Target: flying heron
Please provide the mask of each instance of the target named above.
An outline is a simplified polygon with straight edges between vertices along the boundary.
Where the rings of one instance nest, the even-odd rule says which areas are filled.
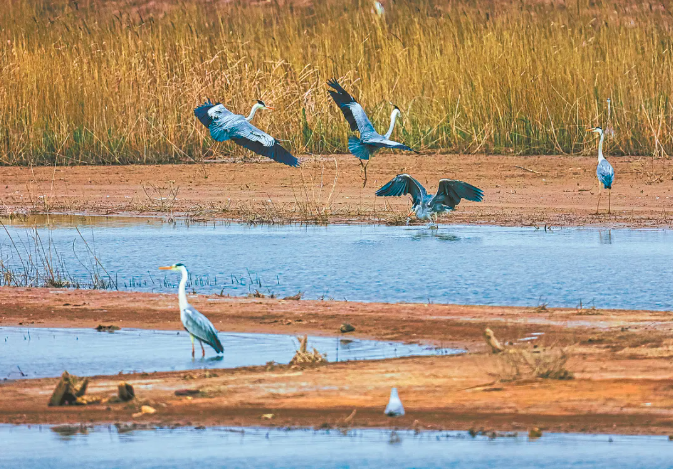
[[[611,200],[610,202],[611,189],[614,179],[614,169],[604,156],[602,149],[605,135],[601,127],[597,127],[586,130],[589,132],[599,133],[600,137],[598,149],[598,162],[596,172],[599,183],[599,190],[596,214],[598,214],[602,188],[607,189],[609,196],[609,203],[608,214],[610,213],[611,207],[610,208]]]
[[[208,128],[213,139],[221,142],[230,140],[256,153],[267,157],[284,164],[295,167],[299,166],[299,160],[280,145],[273,137],[253,126],[250,122],[258,109],[274,109],[259,99],[253,106],[248,117],[232,113],[220,103],[213,104],[209,101],[194,109],[194,113],[201,123]]]
[[[360,138],[351,135],[348,139],[348,150],[359,159],[364,171],[364,187],[367,181],[367,164],[375,152],[382,148],[389,148],[417,152],[408,146],[389,139],[393,132],[396,120],[401,113],[398,107],[394,105],[390,120],[390,127],[384,136],[377,133],[360,104],[347,92],[341,86],[336,79],[331,79],[326,83],[331,87],[328,91],[341,110],[349,124],[352,131],[359,131]],[[361,161],[367,161],[364,165]]]
[[[205,356],[204,342],[209,345],[219,354],[224,352],[223,347],[218,337],[218,332],[210,320],[188,303],[185,288],[188,278],[188,272],[185,266],[181,262],[170,266],[159,267],[160,270],[180,271],[182,275],[179,287],[179,296],[180,317],[184,328],[190,335],[192,346],[192,358],[195,354],[194,339],[198,340],[202,349],[202,356]]]
[[[408,174],[400,174],[376,191],[376,196],[399,196],[410,194],[413,202],[409,215],[414,212],[418,219],[434,221],[436,227],[438,214],[450,212],[459,204],[462,199],[478,202],[483,201],[483,190],[462,181],[441,178],[436,195],[428,194],[425,188],[416,180]]]

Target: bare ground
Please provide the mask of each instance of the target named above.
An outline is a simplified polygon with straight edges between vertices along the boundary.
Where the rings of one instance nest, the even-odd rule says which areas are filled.
[[[328,157],[304,157],[302,170],[263,160],[253,160],[248,164],[232,163],[147,166],[0,167],[0,209],[7,214],[36,213],[69,213],[183,216],[198,220],[225,219],[270,223],[297,221],[316,222],[365,222],[404,223],[410,204],[408,198],[376,198],[374,191],[396,174],[405,172],[414,176],[431,191],[435,191],[440,178],[461,179],[484,189],[485,197],[482,203],[462,202],[457,211],[440,218],[441,223],[469,223],[506,225],[671,227],[673,223],[673,169],[669,160],[638,157],[610,158],[617,174],[612,195],[612,214],[607,214],[607,193],[603,198],[600,215],[596,215],[597,189],[595,157],[538,156],[534,157],[466,155],[422,155],[380,154],[369,164],[367,188],[363,188],[362,170],[352,155]]]
[[[332,364],[307,369],[285,366],[254,367],[206,372],[177,372],[93,377],[89,395],[112,395],[120,378],[131,382],[138,391],[138,400],[130,404],[107,404],[50,408],[45,406],[56,379],[1,382],[0,423],[96,423],[132,421],[142,424],[183,425],[259,425],[330,427],[340,426],[445,429],[523,430],[536,426],[551,431],[669,434],[673,432],[673,329],[670,312],[556,309],[412,304],[387,304],[317,301],[294,301],[196,296],[189,300],[224,331],[335,335],[341,322],[350,322],[357,330],[344,336],[424,342],[466,348],[469,353],[461,356],[429,357]],[[180,329],[175,295],[35,289],[0,288],[0,326],[20,325],[27,326],[94,327],[100,323],[161,329]],[[566,365],[575,379],[561,380],[512,375],[510,358],[490,354],[480,336],[487,326],[504,342],[514,341],[532,332],[543,332],[537,351],[564,350],[569,357]],[[398,387],[408,415],[392,420],[382,414],[392,386]],[[155,414],[132,418],[143,403],[158,409]],[[176,396],[175,390],[199,390],[195,396]],[[185,354],[190,353],[190,343],[185,341]],[[356,409],[353,419],[345,419]]]

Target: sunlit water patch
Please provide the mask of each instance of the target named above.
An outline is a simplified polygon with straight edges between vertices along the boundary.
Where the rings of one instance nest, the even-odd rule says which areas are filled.
[[[178,276],[157,271],[157,266],[184,262],[192,273],[189,291],[240,296],[255,292],[282,297],[304,292],[304,297],[356,301],[415,302],[531,306],[545,303],[551,306],[670,310],[673,305],[673,232],[665,230],[598,229],[563,229],[548,231],[534,229],[480,226],[442,226],[438,231],[422,226],[331,225],[327,226],[251,226],[236,224],[198,224],[108,220],[93,224],[90,218],[83,218],[77,233],[77,218],[70,217],[68,224],[44,225],[38,231],[42,245],[56,253],[71,277],[86,284],[94,274],[108,280],[107,287],[144,291],[176,292]],[[20,257],[17,251],[30,251],[37,259],[40,250],[35,248],[35,236],[28,233],[25,226],[8,226],[9,235],[0,231],[0,255],[5,265],[20,269],[27,256]],[[100,264],[91,260],[93,251]]]
[[[299,345],[296,337],[288,335],[266,334],[220,333],[220,338],[225,350],[219,357],[206,345],[206,357],[201,359],[201,351],[197,343],[197,358],[191,359],[191,344],[188,334],[183,331],[162,331],[125,329],[111,333],[85,329],[62,329],[1,327],[0,332],[0,379],[6,378],[10,379],[52,377],[60,375],[64,370],[79,376],[106,375],[120,373],[225,368],[260,365],[273,361],[285,365],[291,360]],[[462,353],[459,350],[393,342],[312,336],[308,338],[308,349],[315,348],[333,362],[340,361],[381,359],[398,357]]]
[[[115,426],[86,429],[81,432],[64,427],[0,425],[0,438],[4,448],[0,453],[0,466],[18,469],[40,467],[59,469],[71,468],[74,462],[81,467],[111,468],[132,467],[137,469],[206,467],[298,469],[309,468],[377,468],[530,469],[534,468],[561,469],[611,469],[670,468],[673,460],[673,444],[663,437],[604,435],[548,434],[537,440],[529,440],[523,433],[515,437],[490,439],[483,437],[472,438],[461,432],[423,432],[416,434],[407,431],[351,430],[345,435],[338,431],[286,430],[255,428],[215,428],[202,430],[174,429],[119,431]]]

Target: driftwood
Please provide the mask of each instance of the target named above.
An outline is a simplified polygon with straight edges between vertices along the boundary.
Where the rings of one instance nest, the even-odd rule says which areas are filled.
[[[298,338],[300,342],[300,347],[290,362],[290,365],[297,365],[295,366],[307,365],[325,363],[326,359],[314,348],[312,352],[307,352],[307,337],[305,334],[302,338]]]
[[[505,349],[495,336],[493,332],[490,328],[486,328],[484,332],[484,337],[487,344],[491,347],[492,353],[502,353]]]
[[[73,375],[71,375],[66,371],[64,371],[48,403],[49,406],[60,406],[68,404],[76,404],[78,399],[85,395],[88,384],[88,378],[83,379]]]
[[[118,396],[120,400],[126,402],[135,399],[135,394],[133,386],[126,382],[118,382]]]

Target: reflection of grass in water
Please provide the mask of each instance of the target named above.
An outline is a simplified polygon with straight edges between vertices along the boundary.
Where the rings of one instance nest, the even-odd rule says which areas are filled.
[[[94,244],[87,241],[77,227],[76,229],[80,240],[83,244],[83,248],[77,244],[77,239],[73,240],[72,247],[75,260],[86,273],[83,277],[75,276],[56,247],[49,231],[45,241],[38,229],[34,227],[27,230],[25,236],[12,236],[6,226],[0,222],[9,240],[10,248],[8,255],[0,252],[0,286],[35,287],[71,288],[116,289],[117,283],[102,264],[97,255]]]

